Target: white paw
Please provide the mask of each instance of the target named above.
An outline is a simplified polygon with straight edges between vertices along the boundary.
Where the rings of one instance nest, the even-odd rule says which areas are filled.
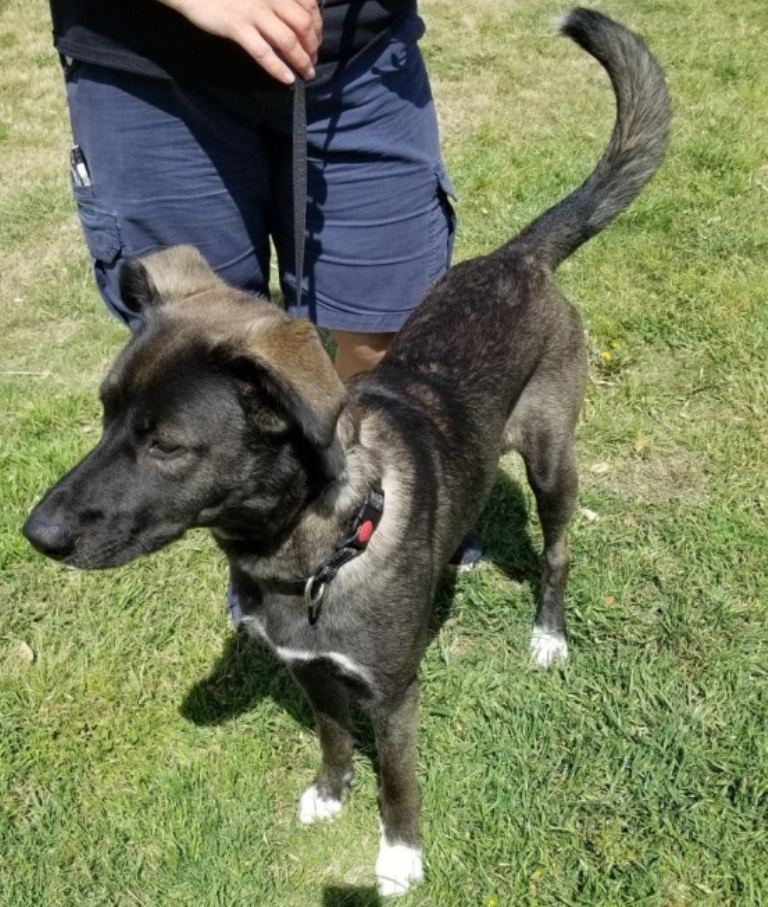
[[[311,785],[301,796],[299,803],[299,819],[301,823],[307,825],[319,820],[330,821],[342,810],[342,802],[333,798],[323,797],[318,791],[315,785]]]
[[[423,871],[421,851],[403,843],[389,844],[382,833],[375,869],[378,893],[382,896],[397,896],[406,893],[412,885],[423,881]]]
[[[533,659],[540,666],[545,668],[550,666],[557,660],[565,661],[568,656],[568,646],[564,636],[557,633],[551,633],[538,629],[534,629],[531,640],[530,648]]]

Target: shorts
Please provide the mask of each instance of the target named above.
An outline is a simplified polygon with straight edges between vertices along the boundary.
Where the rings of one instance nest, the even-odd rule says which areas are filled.
[[[137,318],[122,305],[117,291],[121,261],[184,242],[196,246],[223,280],[241,289],[268,296],[271,247],[276,253],[279,283],[287,309],[324,327],[363,332],[396,332],[432,282],[449,267],[455,229],[451,186],[440,155],[436,117],[426,72],[413,22],[393,36],[375,45],[321,86],[307,86],[307,215],[302,306],[296,306],[291,138],[292,92],[199,88],[76,61],[66,66],[67,92],[74,142],[81,149],[91,185],[74,185],[73,191],[100,292],[110,309],[134,329]]]

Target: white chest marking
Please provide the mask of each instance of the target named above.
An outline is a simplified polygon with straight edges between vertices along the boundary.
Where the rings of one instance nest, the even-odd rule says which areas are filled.
[[[279,659],[286,662],[310,662],[323,658],[331,661],[347,675],[360,680],[369,686],[373,686],[373,682],[369,671],[344,654],[332,651],[321,651],[297,649],[276,645],[269,637],[260,621],[252,616],[243,616],[240,621],[247,631],[261,638],[272,650]]]

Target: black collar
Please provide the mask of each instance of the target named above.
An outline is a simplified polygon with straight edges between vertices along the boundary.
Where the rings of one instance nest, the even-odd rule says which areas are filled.
[[[384,505],[384,490],[379,486],[374,486],[368,493],[353,522],[350,533],[337,544],[328,559],[306,578],[293,580],[271,579],[258,579],[259,584],[265,589],[286,595],[302,595],[307,606],[309,623],[314,626],[319,619],[323,600],[328,585],[335,577],[340,568],[364,552],[383,515]]]

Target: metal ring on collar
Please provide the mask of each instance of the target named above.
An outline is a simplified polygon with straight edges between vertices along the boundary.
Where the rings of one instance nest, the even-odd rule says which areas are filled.
[[[304,599],[306,604],[311,607],[317,605],[322,599],[325,593],[327,583],[320,580],[317,590],[313,591],[313,586],[317,581],[317,577],[313,575],[308,578],[304,590]]]

